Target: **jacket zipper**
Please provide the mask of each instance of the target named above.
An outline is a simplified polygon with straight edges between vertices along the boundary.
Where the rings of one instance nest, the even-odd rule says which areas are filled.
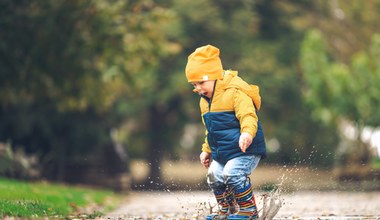
[[[217,81],[215,81],[213,89],[213,92],[211,98],[209,98],[203,95],[200,96],[205,99],[208,103],[208,112],[211,112],[211,106],[212,102],[215,92],[216,85]],[[216,156],[218,159],[219,155],[219,148],[216,146],[215,145],[216,149]],[[215,144],[218,143],[214,140],[213,141]]]

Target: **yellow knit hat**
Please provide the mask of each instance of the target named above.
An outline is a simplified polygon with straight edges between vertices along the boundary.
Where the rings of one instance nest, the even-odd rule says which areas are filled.
[[[223,78],[223,69],[221,61],[219,57],[219,49],[211,45],[207,45],[198,48],[191,54],[189,55],[188,60],[185,71],[188,82],[197,82],[210,80],[214,80]]]

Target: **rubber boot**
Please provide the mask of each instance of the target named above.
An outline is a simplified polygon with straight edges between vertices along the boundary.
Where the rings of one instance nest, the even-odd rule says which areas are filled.
[[[234,214],[238,212],[239,210],[239,205],[237,204],[233,190],[228,187],[227,186],[226,192],[224,194],[225,199],[228,205],[228,215],[230,214]]]
[[[206,220],[219,220],[227,219],[228,207],[229,207],[227,202],[225,198],[225,192],[219,192],[221,193],[214,192],[215,197],[217,201],[218,209],[218,213],[216,214],[211,214],[206,216]]]
[[[236,189],[234,190],[236,202],[238,203],[239,207],[239,211],[235,214],[230,215],[229,214],[228,219],[232,220],[245,219],[258,219],[258,214],[255,199],[253,194],[252,185],[249,183],[248,185],[241,189]]]

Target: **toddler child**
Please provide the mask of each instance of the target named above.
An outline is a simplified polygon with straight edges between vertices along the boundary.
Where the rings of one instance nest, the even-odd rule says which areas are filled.
[[[224,71],[219,55],[219,49],[211,45],[207,45],[198,48],[189,56],[185,71],[188,82],[192,84],[195,92],[201,96],[199,104],[203,123],[206,128],[206,136],[200,156],[200,162],[208,169],[207,182],[215,196],[219,209],[218,214],[210,214],[206,219],[252,219],[259,218],[249,176],[256,167],[261,159],[266,157],[266,148],[263,130],[257,115],[261,105],[261,99],[258,86],[250,85],[239,77],[237,71]]]

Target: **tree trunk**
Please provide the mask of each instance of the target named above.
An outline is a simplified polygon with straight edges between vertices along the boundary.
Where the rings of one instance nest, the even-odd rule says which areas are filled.
[[[163,189],[161,174],[161,163],[164,151],[164,145],[165,141],[162,132],[165,128],[165,112],[161,111],[157,106],[154,105],[150,107],[149,114],[149,129],[148,127],[149,132],[148,136],[149,140],[147,141],[148,145],[148,161],[150,168],[149,175],[147,180],[145,186],[150,189]]]
[[[66,159],[67,159],[65,144],[67,144],[63,141],[58,143],[57,142],[58,146],[54,146],[57,148],[55,152],[56,154],[56,158],[58,159],[57,164],[57,170],[56,177],[56,181],[61,182],[62,182],[66,179],[65,178]]]

